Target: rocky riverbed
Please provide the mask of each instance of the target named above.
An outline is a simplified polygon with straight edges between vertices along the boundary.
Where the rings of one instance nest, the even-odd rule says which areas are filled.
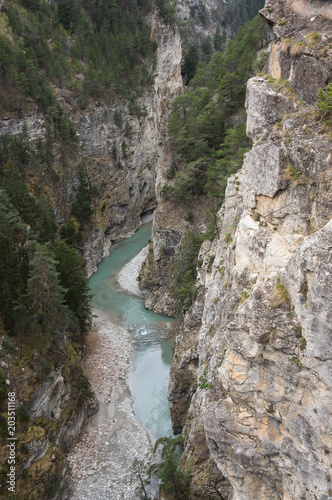
[[[139,483],[130,468],[136,457],[147,464],[151,463],[153,457],[151,442],[146,430],[135,417],[132,398],[128,385],[127,378],[134,346],[134,341],[128,331],[120,325],[106,312],[94,309],[93,328],[87,340],[84,368],[93,389],[100,403],[100,410],[91,420],[80,441],[72,451],[68,458],[71,465],[74,488],[72,498],[78,500],[89,498],[97,498],[101,500],[134,500]],[[144,257],[140,253],[120,271],[122,286],[133,293],[141,263]]]

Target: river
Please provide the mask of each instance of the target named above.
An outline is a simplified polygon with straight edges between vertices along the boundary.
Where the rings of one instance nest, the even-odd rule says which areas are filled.
[[[134,492],[138,484],[130,469],[135,456],[149,464],[153,459],[151,451],[152,445],[158,437],[172,434],[167,392],[172,346],[170,335],[170,319],[156,314],[145,309],[143,299],[121,288],[117,280],[119,271],[123,269],[121,279],[133,283],[133,270],[129,263],[146,246],[151,235],[151,223],[146,223],[129,239],[116,244],[112,248],[109,256],[101,262],[96,273],[90,278],[89,285],[93,294],[94,326],[97,337],[91,341],[92,349],[87,357],[86,366],[94,390],[100,402],[100,410],[92,419],[80,442],[69,458],[74,470],[75,493],[72,498],[79,499],[94,497],[99,499],[122,500],[135,498]]]

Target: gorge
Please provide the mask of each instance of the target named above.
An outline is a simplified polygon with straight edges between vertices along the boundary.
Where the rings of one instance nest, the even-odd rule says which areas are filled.
[[[332,441],[331,394],[332,240],[331,209],[332,135],[332,6],[330,1],[270,0],[259,12],[269,35],[266,43],[256,20],[235,34],[238,27],[222,2],[177,2],[177,24],[168,3],[162,1],[156,10],[140,4],[149,29],[145,44],[157,42],[143,57],[146,75],[153,72],[153,82],[144,86],[137,77],[137,96],[119,95],[109,83],[110,99],[101,90],[85,93],[89,82],[88,62],[78,64],[72,51],[83,28],[66,27],[66,16],[48,40],[52,50],[59,45],[75,67],[69,84],[58,76],[49,82],[57,102],[74,128],[69,146],[56,128],[60,117],[54,118],[52,163],[49,159],[48,115],[30,93],[19,109],[2,103],[11,95],[9,56],[1,60],[2,95],[1,137],[18,137],[12,148],[9,138],[1,141],[3,255],[10,241],[14,252],[2,262],[1,329],[1,425],[3,442],[6,435],[8,389],[17,393],[17,443],[16,498],[70,498],[74,493],[67,457],[90,418],[97,423],[113,397],[119,397],[129,416],[134,408],[136,417],[148,427],[119,381],[101,403],[96,384],[94,397],[82,371],[83,333],[80,337],[74,321],[86,321],[86,315],[68,299],[63,268],[58,267],[62,289],[54,287],[77,317],[51,327],[44,347],[36,316],[43,333],[48,331],[40,311],[32,307],[33,261],[40,247],[51,273],[53,266],[47,252],[51,245],[55,263],[69,254],[58,240],[79,251],[84,258],[87,275],[98,281],[97,264],[104,270],[114,243],[132,236],[141,224],[141,215],[154,211],[151,239],[138,280],[148,311],[141,305],[144,324],[157,314],[178,317],[172,324],[174,342],[168,391],[173,432],[184,436],[180,470],[192,474],[190,489],[182,496],[191,500],[219,498],[234,500],[327,500],[332,497],[331,474]],[[43,0],[1,3],[0,28],[2,54],[18,53],[34,24],[32,13],[56,19]],[[105,474],[94,494],[101,498],[132,498],[137,484],[125,491]],[[18,179],[23,177],[32,198],[38,200],[38,225],[54,238],[45,238],[29,213],[31,200],[24,190],[24,207],[15,197],[9,183],[21,189]],[[133,350],[127,331],[133,323],[112,327],[119,338],[118,355],[129,359]],[[131,391],[143,398],[145,381],[134,387],[140,376],[135,360],[129,380]],[[6,276],[6,267],[14,268],[16,251],[23,271],[20,284]],[[151,449],[146,432],[138,424],[136,436],[142,440],[146,463],[151,463]],[[101,470],[117,446],[107,438],[105,454],[98,458]],[[220,25],[224,33],[224,45],[208,56],[208,37],[218,47]],[[7,474],[6,449],[1,443],[2,481]],[[26,309],[21,320],[17,297],[10,291],[15,287],[23,290],[18,297]],[[196,51],[194,40],[201,40],[193,77],[188,76]],[[100,21],[83,1],[93,26]],[[124,310],[137,312],[130,294]],[[42,58],[36,47],[33,56],[24,47],[32,62]],[[97,44],[89,55],[97,68]],[[162,491],[159,498],[176,498],[178,494]],[[21,161],[22,171],[16,179],[12,173]],[[246,90],[246,117],[243,110],[244,81]],[[87,484],[92,484],[96,468],[92,468]],[[106,330],[107,319],[97,319]],[[128,433],[127,449],[134,434]],[[13,498],[2,489],[3,498]],[[42,62],[38,74],[46,71]]]

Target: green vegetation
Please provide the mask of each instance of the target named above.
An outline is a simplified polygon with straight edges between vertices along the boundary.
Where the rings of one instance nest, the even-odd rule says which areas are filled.
[[[148,62],[157,48],[156,42],[151,40],[151,29],[144,20],[144,15],[151,11],[151,3],[147,0],[138,1],[102,0],[95,2],[84,0],[62,0],[58,2],[42,0],[31,2],[23,0],[16,3],[7,1],[1,15],[2,25],[6,28],[0,31],[0,87],[2,92],[0,103],[3,109],[18,110],[24,106],[24,98],[29,97],[36,101],[60,128],[64,127],[64,117],[61,109],[48,82],[60,87],[68,87],[80,96],[78,104],[85,109],[89,96],[97,99],[111,97],[119,93],[129,98],[134,88],[139,92],[147,85],[151,84],[153,79],[148,69]],[[84,74],[84,80],[74,78],[78,74]]]
[[[301,172],[295,168],[295,166],[289,161],[287,166],[284,170],[284,175],[286,179],[290,180],[293,185],[295,186],[299,184],[301,179]]]
[[[203,390],[207,389],[211,389],[214,387],[212,383],[208,383],[207,380],[207,371],[204,370],[203,375],[199,377],[199,380],[198,387]]]
[[[190,5],[190,16],[188,20],[185,24],[186,31],[182,35],[183,39],[186,34],[191,32],[193,26],[201,25],[206,28],[210,25],[211,21],[220,26],[212,41],[209,37],[200,39],[200,49],[203,56],[209,55],[209,45],[213,44],[214,50],[222,50],[226,40],[226,33],[225,28],[230,27],[233,34],[236,34],[240,27],[257,15],[259,9],[264,8],[264,0],[231,0],[223,5],[223,9],[212,9],[210,15],[208,10],[202,2]],[[181,27],[184,32],[184,27]]]
[[[300,346],[299,346],[301,350],[304,350],[306,348],[307,344],[307,342],[305,338],[303,337],[301,337],[300,342]]]
[[[25,423],[27,423],[30,419],[27,408],[26,407],[22,402],[19,407],[17,409],[17,416],[20,422]]]
[[[0,223],[2,231],[0,245],[2,251],[0,293],[0,314],[5,329],[9,335],[31,336],[48,336],[54,341],[61,339],[66,331],[85,333],[90,322],[90,311],[87,281],[85,277],[82,257],[72,248],[62,241],[52,243],[54,232],[49,242],[43,243],[36,241],[36,236],[16,210],[3,188],[0,192]],[[55,254],[58,260],[54,260]]]
[[[85,375],[81,366],[77,365],[73,365],[70,369],[70,375],[73,380],[73,386],[74,392],[78,398],[78,400],[81,404],[88,399],[90,399],[93,395],[89,381]]]
[[[293,365],[298,367],[299,368],[300,368],[302,367],[302,363],[300,359],[296,356],[292,356],[290,359],[291,364],[293,364]]]
[[[320,115],[324,118],[332,118],[332,83],[330,83],[327,87],[325,91],[322,89],[319,90],[318,97],[318,102],[317,104]]]
[[[199,250],[204,238],[203,235],[192,232],[188,232],[184,238],[175,264],[177,272],[175,284],[177,288],[176,291],[179,301],[179,311],[186,310],[189,308],[197,294],[196,285],[196,269]]]
[[[226,9],[226,13],[223,24],[225,25],[229,24],[236,33],[239,28],[254,17],[260,9],[264,7],[264,1],[260,0],[243,0],[237,1],[233,0],[228,3]]]
[[[276,290],[275,296],[276,300],[274,306],[277,307],[283,304],[288,308],[292,307],[291,306],[291,299],[288,291],[284,285],[281,282],[280,278],[278,276],[277,281],[275,286]]]
[[[244,290],[241,294],[239,305],[239,306],[245,302],[245,299],[246,301],[249,297],[249,294],[245,291]]]
[[[318,34],[320,33],[314,32],[310,32],[306,37],[309,47],[310,47],[317,44],[317,43],[321,41],[322,36]]]
[[[305,298],[307,298],[308,292],[308,285],[307,281],[305,281],[301,284],[300,289],[300,294],[304,295]]]
[[[176,18],[176,12],[175,8],[169,0],[156,0],[156,4],[159,10],[160,14],[166,23],[167,23],[171,24],[175,22]]]
[[[146,491],[145,482],[146,478],[149,476],[149,472],[148,467],[144,462],[144,461],[139,459],[135,457],[131,465],[130,469],[134,477],[139,479],[140,485],[140,490],[141,496],[139,497],[145,500],[149,500],[149,498]]]
[[[211,232],[216,232],[216,221],[214,215],[222,203],[227,177],[241,167],[244,153],[250,149],[251,141],[246,137],[244,119],[239,118],[235,127],[229,117],[241,112],[244,104],[246,81],[254,65],[257,51],[264,43],[266,35],[262,21],[257,17],[240,30],[234,41],[230,41],[224,54],[216,52],[208,63],[198,63],[195,77],[190,81],[187,93],[174,100],[172,115],[169,122],[169,132],[174,155],[173,175],[175,184],[163,188],[163,193],[178,203],[190,205],[193,200],[202,195],[208,195],[211,213]],[[191,67],[195,66],[197,58],[191,57]]]
[[[30,262],[27,284],[26,306],[31,328],[35,335],[46,336],[53,336],[55,341],[64,337],[65,332],[68,328],[75,329],[75,324],[67,306],[64,302],[65,291],[60,282],[56,268],[56,264],[51,253],[49,243],[42,245],[36,243]]]
[[[78,322],[80,332],[84,334],[87,333],[91,325],[91,316],[90,301],[91,297],[87,283],[89,283],[85,275],[85,266],[83,258],[76,250],[68,245],[63,240],[58,240],[53,247],[53,252],[56,263],[56,269],[59,274],[60,281],[65,290],[64,297],[65,303],[75,316]]]
[[[172,498],[179,500],[190,500],[190,486],[192,477],[190,473],[183,472],[179,467],[180,452],[179,448],[183,443],[182,435],[175,438],[169,437],[162,437],[157,440],[154,446],[154,454],[160,446],[162,446],[161,457],[164,460],[159,468],[158,476],[162,482],[162,490],[168,495],[172,495]]]

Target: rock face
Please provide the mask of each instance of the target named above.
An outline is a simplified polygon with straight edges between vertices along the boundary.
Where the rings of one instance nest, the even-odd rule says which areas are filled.
[[[254,143],[252,151],[246,155],[242,171],[229,179],[224,206],[219,213],[221,220],[220,239],[202,245],[199,260],[203,263],[198,272],[198,294],[195,304],[185,317],[175,341],[169,393],[174,432],[183,432],[186,444],[183,460],[184,468],[197,462],[198,436],[205,436],[210,455],[234,489],[230,492],[224,482],[223,496],[235,500],[307,500],[332,498],[331,476],[332,390],[331,322],[332,312],[332,221],[332,145],[330,131],[320,119],[314,106],[319,88],[325,88],[332,75],[330,62],[331,48],[326,49],[332,24],[329,2],[287,2],[276,0],[262,11],[273,36],[269,65],[273,77],[256,77],[249,80],[247,91],[247,130]],[[302,41],[300,54],[291,53],[291,47]],[[311,31],[317,32],[316,43],[310,46]],[[215,255],[212,267],[208,265],[211,255]]]
[[[166,141],[168,117],[172,100],[183,91],[181,72],[181,63],[182,53],[180,36],[176,26],[165,26],[158,17],[151,17],[152,35],[158,44],[154,85],[137,103],[147,114],[139,119],[131,115],[128,108],[128,103],[122,102],[111,108],[99,107],[90,108],[81,120],[77,122],[85,149],[85,155],[90,162],[89,175],[93,182],[102,187],[104,194],[99,204],[104,206],[104,210],[99,216],[84,248],[84,256],[87,263],[87,270],[89,275],[93,273],[101,259],[108,254],[112,241],[130,236],[139,227],[141,214],[157,206],[156,190],[160,183],[159,178],[166,162],[167,152],[164,146]],[[122,113],[123,127],[116,127],[113,117],[116,109]],[[129,124],[130,130],[129,136],[125,129],[124,123]],[[123,151],[122,143],[126,144],[126,155]],[[114,156],[114,147],[117,153],[116,160]]]
[[[174,265],[174,259],[180,247],[182,238],[188,231],[192,231],[199,228],[203,231],[205,227],[206,200],[202,199],[197,201],[196,205],[191,208],[193,214],[194,223],[186,221],[187,208],[181,207],[169,201],[159,204],[154,213],[152,232],[152,237],[149,247],[148,255],[142,267],[139,277],[139,286],[145,298],[145,306],[149,309],[151,309],[158,313],[170,316],[175,315],[177,306],[177,297],[174,288],[174,281],[177,270]],[[165,177],[162,182],[165,183]]]
[[[116,99],[111,106],[91,101],[86,111],[79,111],[71,92],[65,89],[55,89],[56,96],[62,107],[69,115],[76,128],[90,181],[96,193],[93,220],[89,234],[85,235],[83,251],[88,275],[92,274],[103,257],[107,256],[113,241],[129,237],[140,225],[140,215],[155,208],[157,203],[156,191],[160,183],[160,178],[167,162],[168,151],[164,146],[166,141],[168,116],[171,104],[175,97],[183,92],[181,69],[182,50],[180,36],[176,25],[167,26],[155,12],[147,21],[151,25],[153,38],[158,44],[156,55],[155,80],[153,86],[147,89],[145,94],[137,99],[136,106],[140,111],[139,117],[131,110],[127,101]],[[79,158],[71,158],[71,169],[63,168],[60,164],[56,166],[59,179],[55,182],[46,179],[45,194],[52,204],[57,221],[62,223],[67,221],[80,184],[78,166]],[[45,135],[45,119],[33,105],[21,118],[1,117],[0,122],[1,133],[17,134],[25,129],[32,143]],[[114,113],[117,112],[120,119],[115,123]]]
[[[316,0],[312,2],[297,0],[283,1],[275,0],[270,2],[260,12],[268,25],[273,43],[271,47],[271,55],[269,61],[269,72],[273,77],[288,80],[296,91],[305,102],[312,103],[316,101],[319,88],[324,88],[330,79],[332,64],[328,48],[330,41],[330,35],[332,15],[331,3],[323,0]],[[317,33],[319,38],[315,37]]]
[[[218,0],[202,0],[198,3],[197,0],[186,0],[175,3],[178,17],[183,23],[187,23],[187,31],[186,36],[189,36],[193,42],[208,36],[210,36],[213,40],[213,36],[222,23],[224,16],[225,6],[226,8],[225,2]],[[232,30],[231,30],[230,26],[223,26],[230,36]]]

